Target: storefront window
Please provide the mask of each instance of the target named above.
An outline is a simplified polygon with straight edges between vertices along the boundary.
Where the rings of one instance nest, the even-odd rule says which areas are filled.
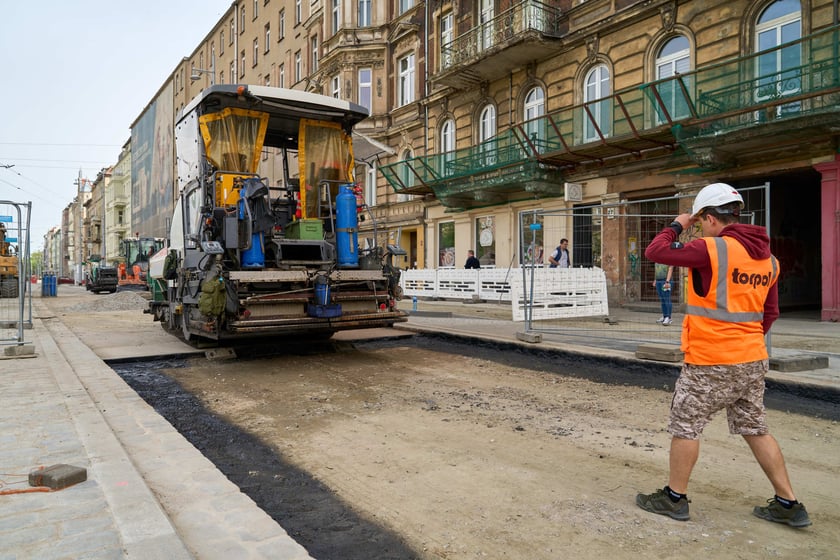
[[[444,222],[438,224],[439,267],[455,267],[455,226],[454,222]]]
[[[543,229],[543,216],[535,211],[526,211],[520,213],[519,219],[520,227],[520,263],[524,266],[542,266],[544,262]],[[530,228],[532,224],[538,224],[539,228],[534,229]]]
[[[487,266],[495,266],[495,221],[494,216],[484,216],[476,219],[476,228],[475,226],[476,236],[475,253],[482,267]]]

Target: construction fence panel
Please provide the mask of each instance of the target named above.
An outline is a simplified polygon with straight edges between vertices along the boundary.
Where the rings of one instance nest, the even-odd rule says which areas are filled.
[[[525,268],[523,274],[516,275],[511,284],[511,293],[512,315],[514,321],[524,321],[530,316],[531,321],[538,321],[587,317],[608,317],[609,308],[604,271],[599,268]]]
[[[33,287],[30,282],[29,223],[30,203],[18,203],[10,201],[0,200],[0,345],[20,345],[24,343],[24,330],[32,327],[31,296]]]

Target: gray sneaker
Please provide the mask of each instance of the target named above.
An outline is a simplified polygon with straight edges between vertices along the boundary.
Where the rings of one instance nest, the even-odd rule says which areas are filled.
[[[665,490],[661,489],[651,494],[638,494],[636,498],[637,505],[645,511],[668,516],[675,520],[684,521],[689,520],[689,500],[685,498],[681,498],[677,503],[673,502]]]
[[[810,526],[812,523],[806,510],[803,504],[799,503],[795,504],[790,508],[786,508],[774,498],[768,500],[768,506],[756,506],[752,512],[755,516],[769,521],[786,524],[790,526],[799,528]]]

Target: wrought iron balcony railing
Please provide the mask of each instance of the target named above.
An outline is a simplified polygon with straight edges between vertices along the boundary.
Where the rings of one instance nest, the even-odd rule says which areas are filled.
[[[590,162],[602,163],[610,159],[665,148],[670,149],[699,137],[723,134],[733,130],[762,125],[772,120],[788,119],[820,113],[840,124],[840,26],[835,26],[775,48],[700,68],[693,71],[626,89],[601,99],[561,109],[502,131],[494,138],[478,145],[446,153],[417,157],[381,167],[382,173],[396,191],[422,193],[446,186],[448,192],[459,181],[497,169],[518,166],[527,161],[550,164],[562,169]]]
[[[503,45],[525,32],[532,31],[551,36],[560,36],[561,14],[559,10],[535,0],[524,0],[490,20],[475,27],[441,47],[441,70],[447,70],[459,66],[480,56],[486,51],[497,45]]]

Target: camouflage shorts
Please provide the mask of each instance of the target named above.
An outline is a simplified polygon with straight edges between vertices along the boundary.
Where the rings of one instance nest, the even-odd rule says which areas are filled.
[[[676,437],[693,440],[698,439],[706,426],[718,411],[726,409],[730,433],[738,435],[763,435],[768,433],[763,399],[765,386],[764,378],[769,366],[769,359],[740,364],[704,366],[684,364],[674,392],[667,431]]]

